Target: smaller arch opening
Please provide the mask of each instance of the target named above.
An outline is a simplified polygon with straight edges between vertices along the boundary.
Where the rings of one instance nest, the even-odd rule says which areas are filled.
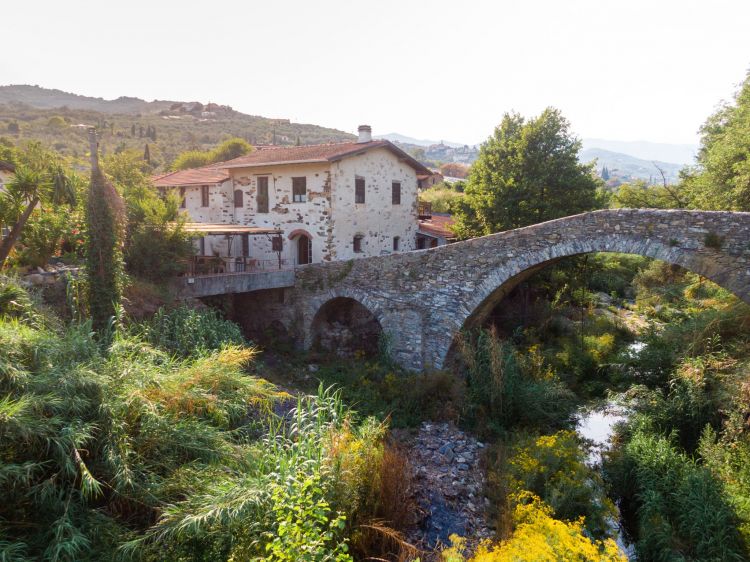
[[[356,300],[348,297],[337,297],[325,303],[316,314],[312,324],[312,346],[314,350],[333,353],[340,357],[352,357],[359,354],[369,357],[375,356],[378,352],[378,346],[383,331],[379,321],[370,310]]]

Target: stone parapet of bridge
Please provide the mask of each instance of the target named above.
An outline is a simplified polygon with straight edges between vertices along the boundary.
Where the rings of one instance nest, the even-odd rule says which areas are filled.
[[[369,310],[387,335],[393,358],[405,367],[417,370],[442,367],[458,333],[463,329],[480,325],[491,311],[513,287],[540,269],[565,257],[595,252],[615,252],[641,255],[674,264],[706,277],[750,303],[750,213],[667,210],[642,210],[621,209],[590,212],[431,249],[343,262],[311,265],[300,268],[295,272],[294,285],[273,299],[262,293],[247,295],[237,313],[257,323],[273,322],[284,327],[300,345],[308,347],[313,343],[316,316],[331,299],[353,299]]]

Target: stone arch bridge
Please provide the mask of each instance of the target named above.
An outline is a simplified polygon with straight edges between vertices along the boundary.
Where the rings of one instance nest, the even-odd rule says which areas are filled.
[[[750,213],[667,210],[636,210],[622,209],[590,212],[432,249],[351,261],[309,265],[297,269],[288,288],[263,290],[235,295],[234,318],[251,330],[278,329],[290,335],[298,345],[307,348],[312,346],[317,318],[335,302],[357,303],[371,313],[389,337],[391,354],[398,363],[410,369],[441,368],[456,336],[462,328],[478,325],[514,286],[542,268],[564,257],[594,252],[616,252],[642,255],[678,265],[711,280],[750,303]]]

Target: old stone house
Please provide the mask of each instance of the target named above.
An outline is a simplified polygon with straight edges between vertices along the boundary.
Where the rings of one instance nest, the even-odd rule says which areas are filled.
[[[163,175],[153,179],[159,189],[178,189],[183,198],[183,206],[192,222],[229,224],[281,230],[283,239],[282,257],[285,264],[294,265],[381,255],[416,249],[418,175],[430,173],[424,166],[389,141],[372,140],[370,126],[361,126],[358,141],[302,146],[262,146],[245,156],[210,166]],[[267,237],[238,234],[234,238],[207,236],[198,242],[201,255],[251,256],[263,262],[271,262],[277,258]]]
[[[444,181],[444,175],[438,171],[430,170],[424,174],[419,174],[418,179],[418,187],[421,189],[427,189]]]

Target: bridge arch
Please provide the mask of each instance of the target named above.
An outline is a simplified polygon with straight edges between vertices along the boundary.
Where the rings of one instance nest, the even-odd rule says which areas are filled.
[[[343,262],[312,264],[295,271],[295,286],[289,291],[294,315],[294,329],[297,340],[309,349],[313,342],[313,322],[321,307],[334,298],[353,298],[372,313],[386,334],[393,359],[408,369],[441,368],[457,333],[464,327],[479,324],[510,289],[540,269],[564,257],[601,252],[633,254],[658,259],[704,276],[750,303],[750,213],[741,212],[635,209],[608,209],[576,215],[426,250],[398,253]]]
[[[516,256],[511,260],[499,260],[482,281],[459,305],[453,317],[446,322],[441,323],[442,334],[436,333],[435,337],[439,340],[433,347],[433,365],[440,367],[445,365],[458,335],[461,330],[482,325],[492,311],[516,286],[543,269],[564,258],[593,253],[617,253],[638,255],[663,261],[702,276],[733,293],[746,302],[750,303],[750,285],[745,267],[727,268],[726,263],[720,264],[718,249],[713,252],[702,252],[688,251],[671,240],[667,243],[657,239],[645,239],[626,234],[609,233],[596,236],[563,241]]]
[[[367,295],[355,290],[333,291],[317,299],[310,303],[305,332],[306,336],[305,348],[309,349],[314,348],[345,355],[358,351],[371,355],[377,352],[380,338],[384,331],[384,316],[381,310]]]

